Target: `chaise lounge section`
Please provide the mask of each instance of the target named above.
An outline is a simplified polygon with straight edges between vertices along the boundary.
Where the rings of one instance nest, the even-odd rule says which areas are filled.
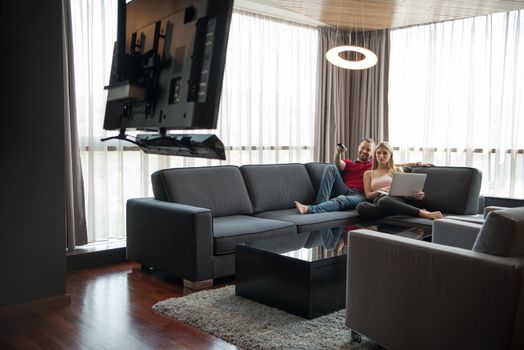
[[[436,167],[426,167],[406,168],[407,172],[427,174],[424,186],[425,198],[421,201],[417,203],[418,207],[426,209],[430,211],[441,211],[445,217],[452,216],[465,220],[478,217],[479,209],[479,196],[482,180],[482,173],[477,169],[469,167],[455,167],[440,166]],[[400,225],[428,227],[432,226],[433,220],[417,217],[412,217],[397,215],[379,219],[377,223]]]

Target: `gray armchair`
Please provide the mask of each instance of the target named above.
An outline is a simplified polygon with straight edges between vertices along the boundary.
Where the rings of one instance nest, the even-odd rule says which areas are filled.
[[[349,233],[346,323],[353,331],[365,335],[390,350],[431,349],[524,349],[524,208],[514,208],[492,212],[481,227],[471,249],[466,249],[414,240],[366,230],[356,230]],[[461,223],[467,226],[472,223]]]

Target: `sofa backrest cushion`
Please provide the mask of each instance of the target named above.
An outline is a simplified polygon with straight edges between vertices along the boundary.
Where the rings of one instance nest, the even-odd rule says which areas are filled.
[[[219,217],[231,215],[251,215],[253,211],[245,183],[238,167],[234,166],[213,166],[209,167],[177,168],[167,169],[157,171],[151,175],[152,185],[155,198],[159,200],[178,203],[210,209],[213,213],[213,217]]]
[[[512,208],[493,211],[489,213],[481,229],[473,246],[472,250],[493,255],[508,257],[513,257],[524,256],[524,206],[517,208]]]
[[[305,164],[306,169],[310,177],[310,179],[313,185],[315,193],[318,193],[319,188],[321,179],[326,166],[329,166],[334,164],[326,163],[309,163]]]
[[[314,202],[316,195],[307,171],[303,164],[276,164],[274,165],[247,165],[240,167],[246,183],[255,213],[272,210],[288,209],[293,207],[293,202],[297,201],[308,204]]]
[[[478,210],[478,202],[482,177],[481,173],[478,169],[466,167],[419,167],[411,169],[413,173],[424,173],[428,175],[424,186],[425,197],[418,207],[432,211],[436,210],[452,214],[476,214]]]

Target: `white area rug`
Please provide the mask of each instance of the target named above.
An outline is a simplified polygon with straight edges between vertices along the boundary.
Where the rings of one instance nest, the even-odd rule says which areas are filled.
[[[153,309],[158,312],[182,321],[235,345],[248,349],[351,349],[360,350],[381,348],[366,340],[361,343],[350,342],[350,330],[344,325],[346,311],[342,310],[312,320],[308,320],[285,312],[235,295],[233,285],[222,288],[198,292],[183,297],[164,300],[154,305]]]

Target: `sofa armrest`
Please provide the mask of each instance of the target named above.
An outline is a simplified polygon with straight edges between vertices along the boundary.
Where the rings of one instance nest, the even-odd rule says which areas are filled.
[[[494,206],[504,207],[508,208],[515,207],[520,207],[524,206],[524,199],[520,199],[503,197],[495,197],[487,196],[483,198],[482,205],[481,210],[478,212],[482,213],[482,212],[485,207]]]
[[[460,221],[446,218],[446,219],[435,220],[433,223],[432,232],[432,242],[435,243],[450,246],[467,249],[471,250],[482,226],[482,223],[475,223],[464,221]]]
[[[349,233],[348,252],[347,326],[367,336],[389,349],[510,349],[512,337],[518,337],[513,326],[518,303],[524,263],[522,259],[498,257],[453,247],[449,247],[367,230],[357,230]]]
[[[489,213],[493,211],[498,210],[506,209],[509,207],[497,206],[488,206],[483,209],[483,217],[486,218]]]
[[[127,252],[128,260],[139,262],[143,265],[157,268],[170,274],[196,282],[213,278],[213,219],[212,212],[208,209],[161,201],[150,198],[140,198],[127,200]]]

